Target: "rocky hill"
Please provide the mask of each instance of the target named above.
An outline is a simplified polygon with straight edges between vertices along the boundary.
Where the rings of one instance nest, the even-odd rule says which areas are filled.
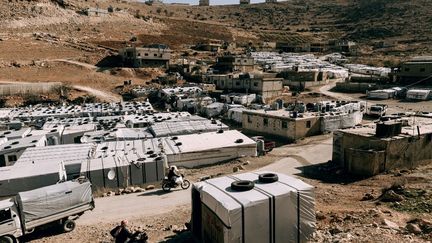
[[[405,1],[401,0],[293,0],[272,4],[257,4],[242,6],[237,5],[201,7],[197,6],[165,5],[150,6],[132,1],[108,0],[11,0],[0,3],[0,26],[7,29],[11,28],[15,31],[20,28],[30,30],[60,33],[64,27],[69,30],[62,34],[85,35],[92,40],[92,33],[84,31],[96,29],[99,36],[106,32],[111,33],[96,41],[117,47],[126,43],[131,36],[138,36],[138,43],[161,42],[169,44],[175,48],[179,48],[184,44],[192,44],[207,39],[217,39],[241,42],[280,41],[299,43],[326,40],[330,38],[341,38],[356,41],[363,45],[363,52],[367,54],[374,53],[396,55],[411,54],[423,54],[431,52],[432,24],[432,16],[430,12],[432,1],[424,0]],[[124,14],[98,20],[86,18],[79,14],[80,10],[89,7],[97,7],[104,9],[111,5],[115,10]],[[111,28],[105,28],[105,23],[114,21],[120,23],[121,29]],[[115,31],[124,33],[129,32],[128,39],[120,38],[125,35],[110,34]],[[82,31],[79,34],[71,30],[71,26]]]

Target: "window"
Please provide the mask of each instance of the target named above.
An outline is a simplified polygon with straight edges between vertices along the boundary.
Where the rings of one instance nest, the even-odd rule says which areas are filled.
[[[425,68],[420,68],[420,72],[425,72]]]
[[[404,68],[405,72],[409,72],[410,70],[410,68],[405,68],[405,70]]]
[[[148,56],[148,53],[143,54],[146,56]]]
[[[8,208],[6,209],[0,210],[0,223],[2,223],[12,220],[12,217],[10,208]]]
[[[311,128],[311,121],[307,121],[306,124],[306,128]]]
[[[264,126],[268,126],[268,118],[264,118],[264,121],[263,119]]]
[[[288,122],[286,121],[282,121],[282,127],[283,129],[287,129],[288,127]]]
[[[247,117],[247,119],[248,123],[252,123],[252,118],[249,114]]]
[[[15,155],[8,155],[8,160],[9,162],[13,162],[17,161],[17,156]]]
[[[248,61],[245,59],[244,62],[245,63]]]
[[[240,81],[236,81],[236,85],[239,86],[240,86]]]
[[[254,82],[253,86],[254,85],[256,88],[258,86],[258,82]]]
[[[141,56],[141,53],[136,54],[139,56]]]
[[[155,52],[154,57],[157,57],[157,54]]]

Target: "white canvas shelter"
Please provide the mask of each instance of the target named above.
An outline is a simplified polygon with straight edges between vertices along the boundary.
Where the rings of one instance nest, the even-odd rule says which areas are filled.
[[[8,166],[13,165],[27,148],[33,147],[46,146],[47,144],[47,137],[44,135],[37,136],[32,136],[19,139],[10,140],[0,145],[0,166]]]
[[[387,99],[394,98],[396,94],[396,90],[390,89],[384,89],[382,90],[377,90],[371,91],[367,93],[367,97],[370,99]]]
[[[431,97],[431,90],[430,90],[412,89],[407,91],[406,98],[410,100],[429,100]]]
[[[246,136],[238,131],[234,130],[228,130],[230,131],[204,133],[198,134],[184,135],[176,137],[167,137],[162,139],[163,146],[169,165],[175,165],[189,168],[222,162],[245,156],[256,156],[256,142]]]
[[[72,179],[80,174],[81,168],[81,164],[89,159],[92,155],[92,151],[95,145],[91,144],[72,144],[70,145],[59,145],[55,146],[43,147],[28,148],[21,156],[16,163],[16,165],[24,166],[27,165],[36,165],[43,164],[52,165],[52,167],[57,168],[59,163],[63,162],[65,166],[66,172],[68,179]]]
[[[19,192],[31,190],[38,188],[55,184],[60,180],[59,173],[65,173],[60,163],[56,164],[50,163],[39,163],[37,164],[24,164],[26,165],[17,164],[10,166],[0,168],[0,197],[10,196],[15,195]]]
[[[248,110],[245,108],[233,108],[228,110],[227,115],[228,119],[241,124],[242,122],[242,114],[244,110]]]
[[[164,175],[164,168],[165,162],[164,157],[161,153],[157,139],[149,139],[147,140],[119,141],[98,144],[95,150],[93,159],[90,159],[84,162],[81,167],[81,174],[87,177],[92,183],[93,189],[104,188],[111,188],[126,187],[130,185],[137,185],[159,181],[163,179]]]
[[[202,133],[216,131],[221,130],[227,130],[230,128],[219,121],[213,120],[215,121],[204,119],[202,120],[176,121],[177,122],[163,122],[154,124],[150,128],[151,133],[156,137],[162,137],[182,135],[189,134]]]
[[[305,183],[298,179],[283,174],[275,173],[278,177],[277,182],[265,183],[258,181],[258,175],[270,172],[253,172],[211,179],[194,184],[192,191],[192,233],[203,243],[221,242],[228,243],[234,242],[253,243],[265,243],[306,242],[312,235],[315,229],[314,187]],[[246,180],[254,182],[254,188],[244,191],[236,191],[231,186],[231,182]]]

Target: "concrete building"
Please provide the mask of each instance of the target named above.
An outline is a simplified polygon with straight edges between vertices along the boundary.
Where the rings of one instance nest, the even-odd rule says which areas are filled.
[[[127,47],[119,51],[119,55],[120,55],[125,66],[136,67],[155,67],[168,68],[171,56],[171,50],[167,46],[161,45],[152,47]]]
[[[217,58],[217,62],[213,68],[217,70],[221,73],[238,72],[249,72],[254,71],[255,67],[255,61],[253,57],[244,55],[242,56],[238,56],[228,55],[226,56],[222,56]]]
[[[208,0],[199,0],[199,6],[210,6],[210,1]]]
[[[291,71],[285,71],[281,72],[276,76],[283,78],[283,85],[285,86],[289,86],[295,88],[305,88],[320,85],[327,84],[329,80],[327,73],[328,72],[322,71],[313,71],[315,70],[307,71],[302,71],[295,70]]]
[[[422,164],[430,163],[432,156],[432,123],[430,118],[420,117],[404,117],[400,118],[396,117],[395,120],[366,125],[350,129],[341,130],[334,133],[333,142],[333,151],[332,162],[344,168],[351,173],[366,176],[371,176],[394,169],[413,168]]]
[[[109,14],[109,11],[104,9],[98,8],[88,8],[84,10],[83,10],[86,15],[89,16],[105,16]]]
[[[237,78],[233,78],[236,76],[229,74],[225,75],[213,75],[209,77],[209,80],[215,82],[216,88],[221,90],[242,92],[247,93],[256,93],[254,94],[259,95],[264,99],[266,99],[281,95],[283,87],[283,78],[267,77],[265,75],[255,76],[251,74],[241,75]]]
[[[284,139],[288,141],[294,141],[300,138],[317,135],[326,132],[331,132],[341,128],[346,128],[353,127],[362,121],[363,114],[360,110],[361,108],[359,103],[348,103],[343,105],[339,104],[340,105],[331,109],[328,105],[322,106],[325,112],[308,112],[288,111],[283,109],[277,110],[243,110],[242,115],[242,127],[244,131],[258,135],[268,135]]]
[[[422,85],[426,84],[430,84],[432,80],[432,56],[424,56],[422,57],[415,57],[408,61],[401,64],[400,68],[396,74],[396,78],[398,82],[405,83],[407,84],[417,82],[423,79],[427,79],[421,83]]]
[[[305,137],[321,134],[320,117],[313,114],[305,114],[300,117],[298,117],[296,113],[291,113],[284,110],[269,111],[261,110],[244,110],[242,114],[242,128],[247,132],[260,135],[268,135],[277,137],[292,141]]]
[[[221,49],[223,44],[214,42],[211,41],[207,41],[209,42],[200,43],[195,46],[196,51],[197,50],[204,51],[215,52],[219,52]],[[210,6],[208,5],[199,5],[202,6]],[[208,0],[203,0],[206,1],[208,2]]]

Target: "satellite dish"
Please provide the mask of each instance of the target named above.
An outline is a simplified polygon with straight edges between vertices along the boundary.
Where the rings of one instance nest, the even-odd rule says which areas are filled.
[[[114,170],[115,169],[112,169],[108,172],[107,177],[109,180],[114,180],[116,176],[116,174]]]

